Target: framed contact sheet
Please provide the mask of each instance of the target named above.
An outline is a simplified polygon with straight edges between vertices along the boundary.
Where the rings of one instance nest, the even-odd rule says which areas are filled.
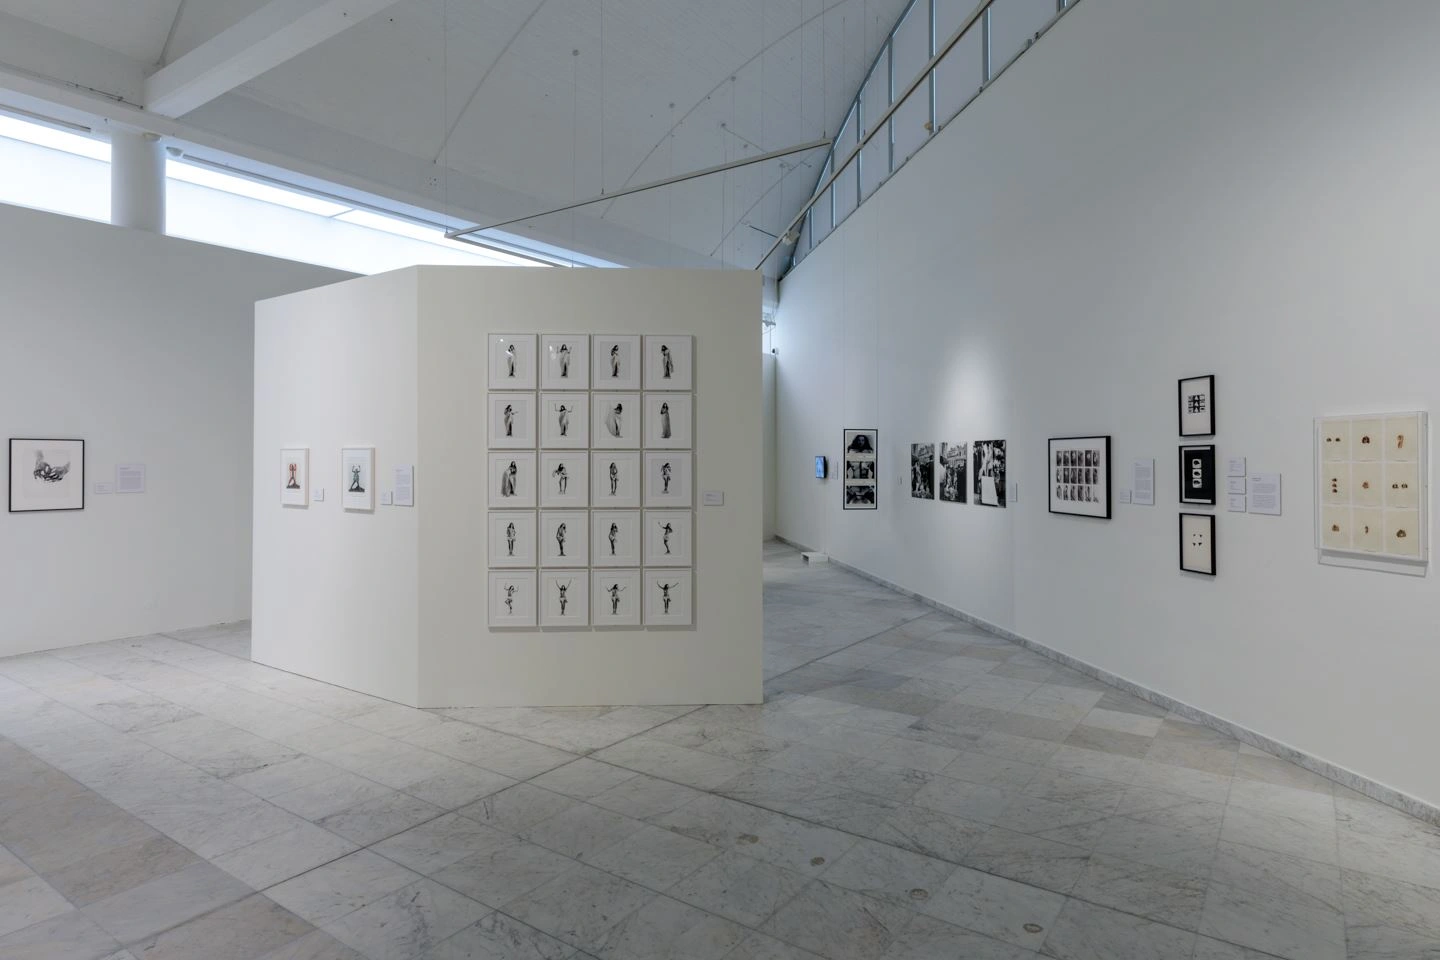
[[[1047,443],[1047,468],[1049,472],[1049,513],[1111,519],[1111,437],[1107,435],[1052,438]]]
[[[1422,575],[1428,563],[1428,415],[1422,411],[1318,418],[1315,422],[1316,510],[1316,547],[1322,563]]]

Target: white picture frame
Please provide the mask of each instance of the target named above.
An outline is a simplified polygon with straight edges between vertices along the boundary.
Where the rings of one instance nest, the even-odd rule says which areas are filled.
[[[541,379],[540,385],[543,390],[585,390],[589,388],[591,372],[590,351],[590,337],[585,334],[545,334],[540,340]]]
[[[591,514],[591,565],[595,567],[640,567],[642,557],[641,514],[639,510],[594,510]]]
[[[539,541],[540,567],[575,567],[588,565],[590,560],[589,543],[589,515],[587,511],[547,510],[540,513]]]
[[[595,335],[591,337],[592,357],[592,371],[591,390],[632,391],[641,389],[642,376],[641,335]]]
[[[344,510],[359,511],[373,511],[375,507],[375,447],[344,447],[341,452],[341,478],[342,506]]]
[[[591,449],[640,449],[642,432],[641,394],[637,393],[609,393],[595,392],[591,398],[592,416]]]
[[[643,575],[645,608],[644,620],[645,626],[693,626],[693,573],[687,569],[666,569],[662,570],[646,570]]]
[[[491,628],[534,628],[537,624],[536,572],[532,570],[501,570],[489,572],[488,580],[487,622]]]
[[[539,576],[540,588],[539,624],[543,627],[555,627],[584,628],[590,624],[589,603],[591,580],[591,573],[588,569],[544,570]]]
[[[85,505],[85,441],[80,439],[36,438],[10,438],[9,445],[10,476],[8,510],[13,513],[83,510]]]
[[[534,449],[537,445],[536,422],[536,394],[532,392],[492,392],[487,395],[487,430],[490,449]]]
[[[1316,418],[1314,427],[1315,461],[1315,545],[1320,563],[1423,576],[1429,568],[1429,435],[1428,414],[1422,410]]]
[[[693,516],[690,510],[645,510],[643,521],[643,564],[647,567],[688,567],[693,565]]]
[[[592,590],[591,621],[595,627],[615,627],[640,626],[642,618],[642,581],[640,569],[607,569],[594,571],[591,575]]]
[[[588,506],[590,501],[590,469],[591,455],[586,451],[546,451],[541,454],[538,477],[539,487],[539,505],[543,508],[583,508]]]
[[[492,511],[487,516],[487,552],[488,566],[492,568],[532,568],[536,566],[538,555],[535,510],[514,510],[510,511]]]
[[[589,445],[590,417],[590,396],[585,393],[568,393],[548,392],[541,394],[539,407],[540,417],[540,446],[547,449],[587,449]]]
[[[488,387],[492,390],[534,390],[537,386],[536,336],[532,334],[491,334],[488,338]]]
[[[645,452],[644,457],[643,484],[643,505],[648,508],[690,508],[693,504],[693,455],[690,451]]]
[[[637,508],[641,506],[641,495],[642,481],[639,451],[602,451],[591,454],[591,505],[596,508],[615,509]]]
[[[280,501],[283,506],[307,507],[309,503],[309,447],[291,447],[280,450]]]
[[[490,508],[511,509],[523,509],[536,507],[536,454],[532,452],[508,451],[489,454],[486,480],[488,493],[487,502]]]
[[[644,336],[644,389],[649,390],[691,390],[693,386],[693,336],[661,334]]]
[[[689,449],[693,447],[693,396],[688,393],[646,393],[644,399],[644,446],[648,449]]]

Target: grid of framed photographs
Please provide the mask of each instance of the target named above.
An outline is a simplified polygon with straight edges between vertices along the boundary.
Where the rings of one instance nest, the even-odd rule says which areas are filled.
[[[1052,438],[1048,441],[1048,469],[1050,473],[1049,512],[1106,519],[1111,518],[1110,435],[1099,436]]]
[[[487,349],[487,534],[489,623],[493,628],[687,626],[693,625],[694,499],[694,336],[687,335],[490,334]]]
[[[1391,561],[1381,568],[1396,572],[1420,572],[1428,561],[1428,417],[1424,412],[1413,412],[1321,418],[1315,424],[1317,529],[1316,544],[1322,562],[1369,559]]]

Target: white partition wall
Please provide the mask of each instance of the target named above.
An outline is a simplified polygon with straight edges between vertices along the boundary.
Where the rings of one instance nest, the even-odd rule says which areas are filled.
[[[604,271],[421,267],[266,302],[257,306],[254,657],[260,662],[419,706],[756,702],[761,696],[762,393],[759,354],[760,280],[754,273],[707,271]],[[694,337],[693,621],[691,626],[496,629],[487,625],[488,536],[487,339],[498,334],[542,335],[685,334]],[[375,447],[374,511],[342,509],[341,447]],[[305,507],[281,506],[280,450],[309,447],[309,486],[326,494]],[[397,467],[414,465],[414,507],[389,505]],[[702,505],[704,491],[720,494],[721,503]]]

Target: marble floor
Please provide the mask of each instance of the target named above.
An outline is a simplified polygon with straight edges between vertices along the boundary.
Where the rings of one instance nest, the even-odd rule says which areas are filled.
[[[793,551],[775,543],[766,547],[767,702],[762,706],[414,710],[253,664],[244,625],[134,638],[0,660],[0,960],[356,960],[652,960],[1024,960],[1221,960],[1440,957],[1440,831],[1205,728],[1191,724],[831,566],[807,568]]]

